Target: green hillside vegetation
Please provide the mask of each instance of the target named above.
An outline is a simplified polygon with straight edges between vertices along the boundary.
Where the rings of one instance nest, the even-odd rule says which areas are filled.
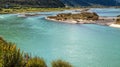
[[[100,7],[105,6],[103,7],[110,6],[108,7],[113,6],[120,6],[120,4],[119,0],[59,0],[61,1],[66,4],[66,5],[75,7],[84,6],[88,6],[92,7],[90,6],[95,7],[99,7],[102,6]]]
[[[66,7],[65,6],[61,1],[57,0],[0,0],[0,14],[14,13],[29,12],[40,12],[51,11],[55,11],[62,10]]]
[[[0,8],[0,14],[4,14],[13,13],[17,13],[30,12],[43,12],[56,11],[62,11],[67,9],[68,10],[72,8],[40,8],[26,7],[21,7],[23,8],[19,7],[15,7],[13,8]]]
[[[20,7],[40,7],[45,8],[45,7],[49,8],[53,8],[64,7],[65,6],[61,1],[57,0],[0,0],[0,7],[6,7],[4,8],[13,7],[17,7],[15,6]]]
[[[48,67],[43,58],[35,57],[30,57],[29,54],[25,54],[24,52],[20,51],[20,49],[16,47],[16,45],[10,42],[6,42],[3,38],[0,37],[0,67]],[[57,67],[62,67],[60,66],[65,67],[72,67],[72,65],[67,62],[63,61],[62,62],[60,61],[61,62],[56,61],[58,62],[54,61],[52,64],[52,67],[56,67],[56,64],[58,64]]]

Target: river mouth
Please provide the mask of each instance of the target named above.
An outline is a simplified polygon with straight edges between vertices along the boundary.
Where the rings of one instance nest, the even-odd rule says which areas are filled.
[[[44,19],[44,17],[48,16],[49,15],[44,15],[32,17],[24,18],[19,18],[15,15],[17,14],[11,14],[7,15],[0,15],[0,35],[6,39],[8,41],[10,41],[16,43],[17,45],[22,51],[30,53],[32,56],[36,56],[43,57],[49,66],[52,60],[61,59],[68,61],[76,67],[120,67],[120,51],[119,53],[120,43],[120,30],[119,28],[115,28],[104,26],[97,25],[91,24],[72,24],[58,23],[50,21]],[[115,10],[114,8],[112,13],[112,8],[111,10],[110,8],[110,12],[108,11],[109,15],[111,13],[111,17],[116,15],[114,13],[118,11],[118,8],[115,12]],[[57,13],[56,12],[52,12],[49,14],[53,15]],[[99,10],[93,10],[95,11],[99,11],[100,16],[103,12],[101,14]],[[106,16],[108,15],[107,13]]]

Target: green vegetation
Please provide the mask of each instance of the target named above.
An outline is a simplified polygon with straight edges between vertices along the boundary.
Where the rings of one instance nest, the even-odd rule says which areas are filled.
[[[52,67],[72,67],[72,65],[67,62],[60,60],[56,60],[58,61],[53,61],[52,63]]]
[[[70,8],[39,8],[25,7],[21,8],[19,7],[15,7],[13,8],[0,8],[0,14],[4,14],[13,13],[17,13],[30,12],[43,12],[56,11],[62,11],[67,9],[68,11]],[[71,8],[71,9],[72,9],[73,8]]]
[[[26,67],[47,67],[46,63],[45,62],[42,58],[36,57],[29,59],[26,65]]]
[[[22,59],[22,54],[20,53],[20,49],[16,49],[16,46],[14,44],[10,43],[8,45],[4,45],[3,47],[2,54],[2,63],[3,67],[21,67],[23,65],[22,63],[23,57]]]
[[[23,63],[22,64],[23,59],[22,54],[20,51],[20,49],[17,49],[15,45],[11,43],[7,43],[6,41],[1,38],[0,39],[0,63],[1,61],[0,65],[3,67],[22,67]]]
[[[47,67],[47,66],[45,62],[42,58],[36,57],[31,57],[27,54],[24,53],[20,51],[21,50],[17,48],[15,44],[6,42],[3,38],[0,37],[0,67]],[[71,65],[67,62],[60,60],[56,61],[53,61],[52,63],[52,67],[72,67],[72,65]]]
[[[63,20],[61,21],[68,20],[81,20],[79,19],[86,20],[98,20],[99,18],[99,17],[96,13],[92,12],[94,13],[86,12],[81,12],[83,13],[76,14],[66,13],[68,14],[61,13],[63,14],[59,14],[56,16],[50,16],[47,18],[58,20]]]
[[[10,8],[11,7],[17,7],[15,6],[20,7],[38,7],[47,8],[45,7],[49,8],[53,8],[64,7],[65,6],[61,1],[57,0],[0,0],[0,7]]]

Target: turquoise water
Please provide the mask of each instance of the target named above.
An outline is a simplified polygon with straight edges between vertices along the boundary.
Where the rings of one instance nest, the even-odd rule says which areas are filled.
[[[43,18],[49,15],[53,15],[58,13],[60,12],[47,12],[49,13],[44,12],[41,14],[47,14],[34,17],[22,18],[17,17],[17,15],[15,14],[0,15],[0,36],[4,37],[6,40],[11,41],[17,44],[18,47],[22,50],[26,52],[31,53],[32,56],[36,56],[43,57],[49,66],[50,66],[50,63],[52,60],[61,59],[68,61],[76,67],[120,67],[120,29],[118,28],[114,28],[106,26],[103,26],[91,24],[71,24],[59,23],[46,20]],[[97,12],[102,16],[116,16],[120,14],[120,9],[114,9],[109,8],[109,9],[93,9],[91,10]],[[105,10],[106,10],[108,11],[106,12]],[[117,14],[115,13],[118,12]]]
[[[114,17],[118,15],[120,15],[120,9],[110,8],[105,9],[107,8],[98,9],[100,8],[94,8],[89,11],[92,11],[97,12],[99,14],[97,15],[104,16],[110,16]]]

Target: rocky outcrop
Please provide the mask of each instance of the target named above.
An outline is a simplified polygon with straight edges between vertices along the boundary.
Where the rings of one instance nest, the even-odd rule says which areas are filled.
[[[67,20],[77,20],[75,21],[82,20],[94,20],[92,21],[100,19],[99,18],[99,17],[96,13],[92,12],[94,13],[88,12],[83,12],[78,14],[73,14],[69,13],[65,14],[64,13],[56,15],[57,16],[50,16],[47,18],[52,19],[64,21]]]
[[[120,15],[118,15],[116,20],[116,24],[120,24]]]
[[[66,14],[59,14],[55,16],[50,16],[46,18],[48,20],[58,22],[66,23],[79,24],[96,24],[100,25],[111,26],[109,25],[114,24],[116,17],[102,17],[97,15],[96,13],[92,12],[81,12],[83,13],[75,14],[68,13]],[[117,23],[117,25],[118,25],[118,24]],[[113,26],[114,25],[112,25],[112,26]]]

